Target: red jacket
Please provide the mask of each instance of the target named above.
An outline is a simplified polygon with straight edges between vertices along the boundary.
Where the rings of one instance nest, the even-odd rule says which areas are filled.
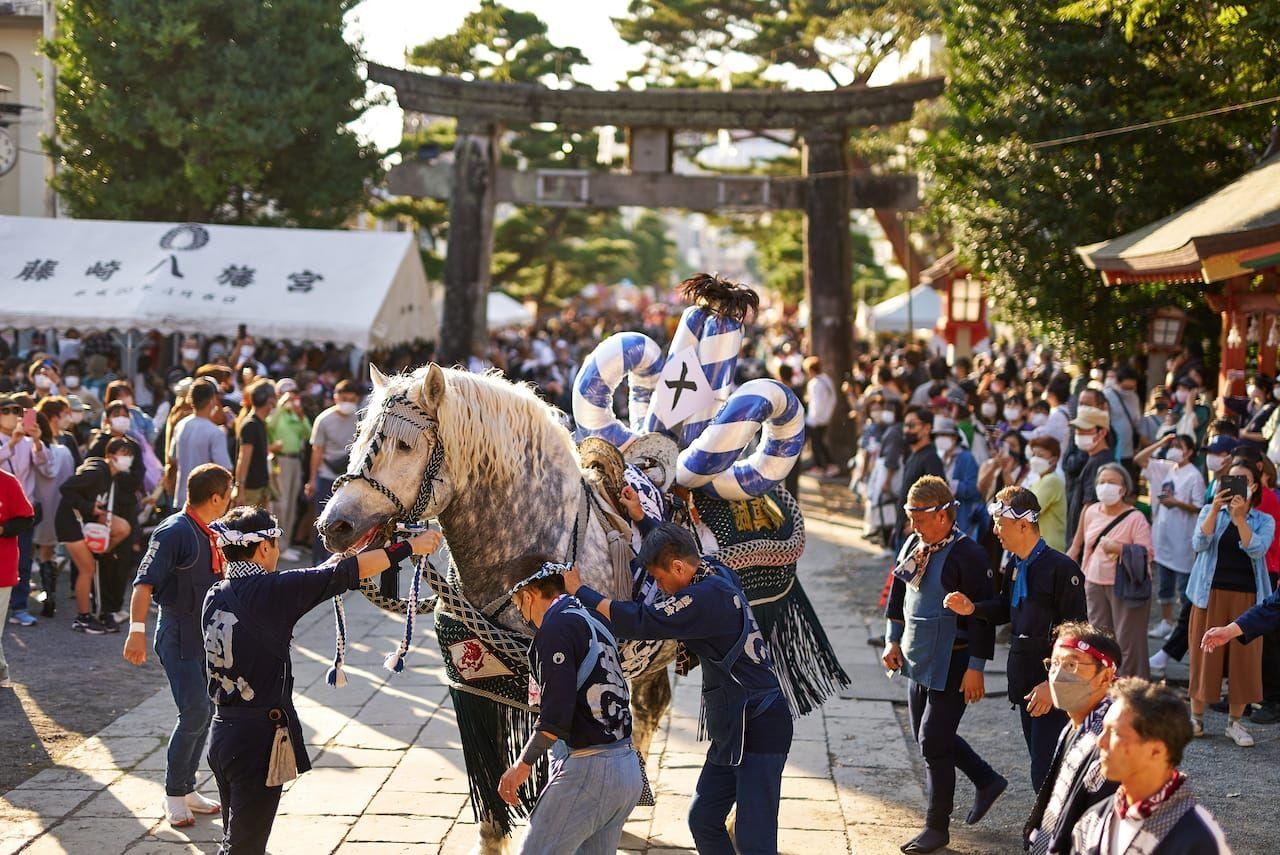
[[[1270,516],[1275,520],[1278,532],[1280,532],[1280,500],[1275,489],[1264,489],[1262,498],[1258,506],[1258,510]],[[1275,537],[1272,542],[1265,556],[1266,567],[1270,575],[1275,576],[1280,572],[1280,537]]]
[[[19,553],[17,535],[23,531],[31,529],[34,519],[34,510],[18,479],[7,471],[0,469],[0,588],[9,588],[18,584],[19,575],[18,571]]]

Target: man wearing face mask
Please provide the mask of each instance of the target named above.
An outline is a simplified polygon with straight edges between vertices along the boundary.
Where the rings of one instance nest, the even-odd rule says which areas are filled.
[[[1066,623],[1057,627],[1048,666],[1050,692],[1055,708],[1065,712],[1069,719],[1059,735],[1047,776],[1024,827],[1024,844],[1033,855],[1070,852],[1072,831],[1080,817],[1092,806],[1109,799],[1118,785],[1107,780],[1101,772],[1097,741],[1104,718],[1111,704],[1108,693],[1115,680],[1122,652],[1113,637],[1086,623]]]
[[[643,794],[643,781],[638,755],[632,746],[629,696],[617,644],[607,622],[566,592],[563,573],[571,568],[537,555],[520,559],[506,574],[512,604],[535,633],[530,650],[530,704],[538,707],[538,720],[519,760],[503,774],[497,794],[509,805],[519,805],[519,791],[549,748],[552,755],[550,780],[537,801],[521,851],[528,853],[561,852],[616,853],[625,821]]]
[[[1107,411],[1082,404],[1078,409],[1076,418],[1069,423],[1075,431],[1073,436],[1076,447],[1087,455],[1077,474],[1066,473],[1067,507],[1065,542],[1073,544],[1085,507],[1095,501],[1095,484],[1098,471],[1106,464],[1114,461],[1114,453],[1108,442],[1110,422]]]
[[[962,444],[958,427],[950,418],[935,417],[931,435],[936,449],[943,463],[946,479],[958,501],[956,526],[969,537],[977,538],[977,528],[981,513],[982,496],[978,488],[978,466],[973,456]]]
[[[357,409],[360,398],[360,389],[352,380],[342,380],[334,389],[334,405],[319,414],[314,422],[311,435],[310,471],[304,490],[306,497],[314,502],[318,518],[332,493],[333,482],[347,470],[349,448],[354,440],[358,424]],[[321,564],[329,555],[317,531],[313,540],[312,556],[315,564]]]
[[[933,413],[926,407],[910,407],[904,416],[902,436],[905,447],[902,466],[902,489],[907,492],[917,480],[927,475],[945,479],[945,470],[932,442],[931,434],[934,418]],[[893,546],[894,550],[900,547],[907,535],[908,527],[908,515],[900,503],[897,512],[897,526]]]
[[[200,365],[200,359],[201,353],[199,343],[195,338],[187,336],[181,342],[179,351],[180,361],[166,372],[165,378],[166,386],[170,388],[185,378],[194,377]]]
[[[1033,788],[1038,791],[1046,779],[1057,738],[1067,720],[1063,712],[1052,707],[1047,669],[1042,664],[1052,651],[1054,627],[1065,622],[1083,621],[1087,615],[1083,575],[1077,564],[1064,554],[1049,547],[1040,535],[1039,518],[1040,506],[1034,494],[1024,487],[1005,487],[988,509],[997,538],[1009,556],[1003,591],[995,598],[975,603],[959,590],[946,595],[944,606],[962,617],[973,614],[993,627],[1009,622],[1012,635],[1007,667],[1009,700],[1020,712],[1023,735],[1031,758],[1030,774]]]
[[[1194,436],[1198,444],[1203,442],[1212,416],[1210,408],[1199,402],[1199,387],[1195,379],[1190,376],[1183,376],[1175,384],[1173,413],[1176,433]]]

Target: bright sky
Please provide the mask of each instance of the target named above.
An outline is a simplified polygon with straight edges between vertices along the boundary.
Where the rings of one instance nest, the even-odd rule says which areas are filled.
[[[548,26],[550,39],[557,44],[576,46],[588,57],[590,64],[578,69],[579,77],[597,89],[614,89],[627,71],[637,68],[643,60],[642,49],[626,44],[618,35],[610,18],[625,15],[628,0],[591,0],[590,4],[575,0],[506,0],[506,5],[518,10],[535,12]],[[455,31],[467,14],[480,6],[478,0],[365,0],[348,15],[348,37],[362,40],[364,54],[370,59],[394,67],[403,67],[406,52],[417,45]],[[356,127],[383,150],[400,142],[401,112],[397,106],[372,108]]]

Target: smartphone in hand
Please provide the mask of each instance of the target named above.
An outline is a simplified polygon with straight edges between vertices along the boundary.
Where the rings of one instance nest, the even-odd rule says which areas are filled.
[[[1248,480],[1245,476],[1235,475],[1224,475],[1219,478],[1217,484],[1217,493],[1222,494],[1227,501],[1234,496],[1239,496],[1244,498],[1248,498]]]
[[[33,409],[24,409],[22,416],[22,429],[24,433],[30,436],[38,434],[37,412]]]

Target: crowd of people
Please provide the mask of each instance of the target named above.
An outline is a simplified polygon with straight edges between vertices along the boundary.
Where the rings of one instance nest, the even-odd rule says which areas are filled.
[[[947,844],[958,768],[976,787],[968,822],[979,822],[1008,784],[957,735],[965,705],[984,696],[983,671],[1001,627],[1009,625],[1009,699],[1019,710],[1037,800],[1027,827],[1027,845],[1035,852],[1120,852],[1141,833],[1157,838],[1145,851],[1226,851],[1219,831],[1176,769],[1188,740],[1205,735],[1204,710],[1216,704],[1229,716],[1224,735],[1243,748],[1254,744],[1245,725],[1280,721],[1280,601],[1272,595],[1280,568],[1276,463],[1280,458],[1280,386],[1263,373],[1250,379],[1245,396],[1213,395],[1202,355],[1192,345],[1171,361],[1163,384],[1148,388],[1137,361],[1068,366],[1048,348],[1017,344],[952,362],[912,345],[865,352],[838,385],[815,356],[803,357],[797,331],[782,324],[749,332],[735,370],[736,384],[768,375],[790,386],[805,404],[811,473],[828,479],[847,469],[870,538],[893,560],[886,586],[885,666],[908,676],[910,718],[926,767],[929,801],[926,826],[902,851],[932,852]],[[75,602],[71,630],[96,636],[130,628],[126,656],[141,662],[149,602],[183,601],[156,572],[153,552],[169,550],[168,566],[207,560],[212,578],[271,545],[271,561],[328,558],[311,524],[344,471],[365,394],[352,352],[262,342],[243,329],[235,339],[182,337],[169,360],[146,348],[130,373],[102,334],[31,337],[25,352],[8,356],[0,387],[0,591],[0,613],[19,628],[56,615],[60,577],[71,576],[62,598]],[[590,349],[615,329],[638,329],[665,343],[676,320],[668,314],[568,314],[528,331],[496,333],[465,365],[475,371],[497,369],[570,414],[573,378]],[[193,743],[209,724],[181,717],[170,747],[169,816],[177,825],[214,804],[193,791]],[[163,661],[203,663],[199,609],[187,604],[155,646]],[[408,370],[431,359],[430,346],[413,345],[369,356],[390,371]],[[1190,656],[1190,708],[1171,690],[1150,680]],[[655,563],[689,571],[681,590],[706,578],[681,541]],[[368,561],[299,600],[298,617],[320,596],[375,572]],[[177,665],[169,675],[174,692],[204,697],[204,682]],[[835,455],[845,405],[857,447],[845,467]],[[547,582],[529,605],[542,619],[566,586]],[[723,816],[705,800],[704,837],[722,846]],[[617,621],[629,606],[584,595],[583,605]],[[1160,848],[1174,827],[1196,845]],[[629,632],[656,631],[639,611]],[[228,551],[216,545],[240,537],[246,548]],[[0,680],[9,680],[0,646]]]

